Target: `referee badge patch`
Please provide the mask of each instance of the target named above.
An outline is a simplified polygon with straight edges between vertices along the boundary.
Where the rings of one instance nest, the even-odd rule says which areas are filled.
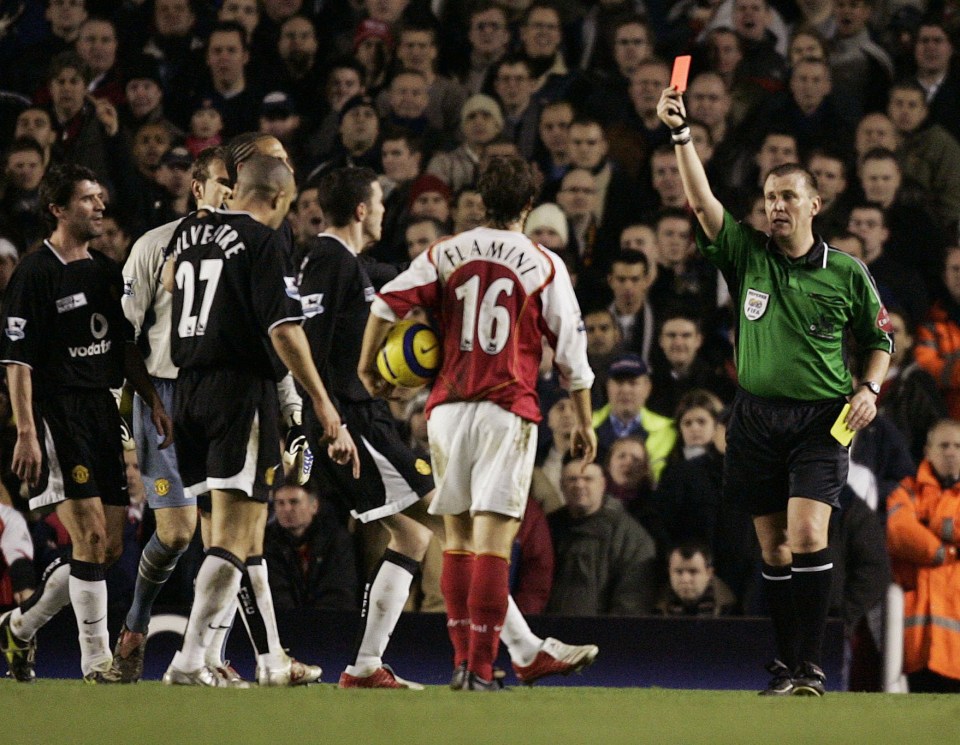
[[[754,321],[762,317],[766,310],[768,305],[770,295],[753,289],[747,289],[744,305],[744,313],[748,321]]]

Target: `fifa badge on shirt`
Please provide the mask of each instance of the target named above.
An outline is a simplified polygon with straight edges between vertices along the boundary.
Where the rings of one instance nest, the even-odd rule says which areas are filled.
[[[768,304],[770,295],[753,289],[748,289],[746,295],[744,306],[744,313],[748,321],[754,321],[759,319],[766,311]]]

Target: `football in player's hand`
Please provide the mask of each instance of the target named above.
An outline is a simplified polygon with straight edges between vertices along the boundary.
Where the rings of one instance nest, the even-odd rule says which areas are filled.
[[[377,356],[377,366],[380,373],[387,382],[394,386],[409,387],[417,387],[425,384],[434,378],[440,368],[441,352],[439,341],[433,330],[428,325],[408,320],[397,323],[392,327],[383,346]]]

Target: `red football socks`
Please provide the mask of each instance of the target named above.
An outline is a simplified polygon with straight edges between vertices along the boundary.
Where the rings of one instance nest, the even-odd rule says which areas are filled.
[[[467,603],[470,621],[468,670],[487,681],[493,679],[493,663],[497,656],[501,628],[507,611],[509,590],[509,561],[503,557],[489,554],[481,554],[476,557]]]
[[[468,661],[470,629],[470,614],[468,606],[468,599],[475,562],[475,554],[464,551],[444,551],[440,586],[446,605],[448,634],[454,649],[454,667]]]

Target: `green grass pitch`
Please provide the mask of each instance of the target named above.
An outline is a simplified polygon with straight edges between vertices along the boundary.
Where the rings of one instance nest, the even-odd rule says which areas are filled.
[[[767,699],[750,692],[687,691],[658,689],[550,688],[512,688],[495,695],[458,692],[435,686],[423,691],[340,691],[328,683],[304,689],[220,690],[165,687],[153,681],[131,686],[88,686],[78,681],[42,680],[27,686],[4,680],[0,682],[0,743],[58,745],[179,745],[189,743],[224,745],[315,743],[345,745],[486,745],[516,743],[523,745],[592,745],[686,743],[788,745],[807,743],[822,745],[942,745],[956,740],[960,718],[960,696],[856,694],[830,694],[822,699],[795,698]]]

